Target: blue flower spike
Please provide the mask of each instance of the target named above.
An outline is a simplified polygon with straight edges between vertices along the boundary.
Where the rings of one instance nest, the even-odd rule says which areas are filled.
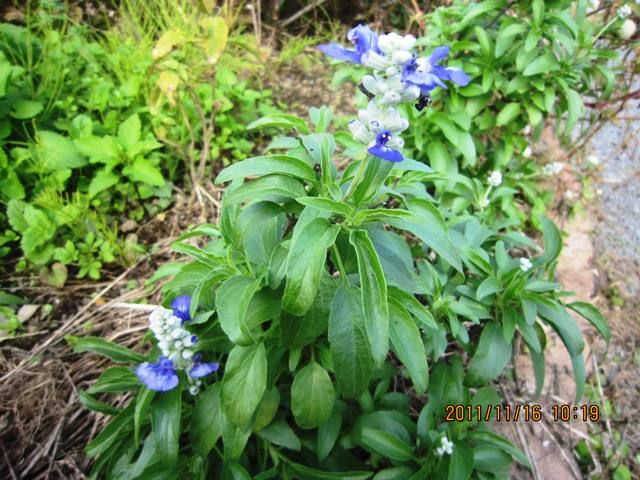
[[[347,49],[336,43],[319,45],[319,49],[328,56],[355,64],[359,64],[371,70],[371,74],[363,76],[360,88],[370,101],[366,109],[359,110],[358,117],[348,124],[354,139],[367,147],[368,153],[377,157],[394,163],[404,160],[401,150],[404,144],[400,134],[410,125],[402,111],[395,106],[406,102],[413,103],[418,112],[429,106],[431,101],[431,91],[438,87],[448,89],[446,82],[451,82],[465,87],[471,80],[462,69],[439,65],[449,55],[449,48],[445,46],[438,47],[427,57],[418,57],[414,50],[418,40],[412,35],[401,35],[395,32],[379,35],[365,25],[359,25],[348,32],[347,38],[354,45],[355,49]]]
[[[191,306],[191,297],[187,295],[180,295],[173,300],[171,304],[171,308],[173,313],[176,317],[180,318],[183,323],[191,320],[190,310]]]
[[[162,392],[171,390],[177,386],[179,382],[177,374],[175,370],[173,361],[161,355],[157,363],[144,362],[137,367],[136,374],[140,381],[151,390],[162,391]]]

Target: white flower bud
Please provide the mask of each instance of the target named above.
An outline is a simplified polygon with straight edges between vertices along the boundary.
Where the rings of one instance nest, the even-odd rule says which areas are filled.
[[[633,20],[629,19],[625,19],[620,29],[619,34],[621,38],[627,40],[633,37],[637,29],[637,25]]]
[[[528,145],[523,152],[522,154],[524,158],[530,158],[532,154],[532,150]]]
[[[618,18],[623,19],[629,16],[632,12],[631,7],[628,5],[623,5],[622,7],[618,8],[617,13]]]
[[[524,272],[528,272],[533,266],[531,262],[528,258],[524,257],[521,257],[519,263],[520,261],[520,269]]]
[[[193,357],[194,353],[193,351],[189,350],[184,350],[182,353],[182,358],[186,360],[189,360]]]

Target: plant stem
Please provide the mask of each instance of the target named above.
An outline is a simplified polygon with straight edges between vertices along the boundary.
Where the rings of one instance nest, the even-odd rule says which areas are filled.
[[[361,178],[364,173],[365,168],[368,162],[369,155],[362,160],[356,173],[353,178],[351,183],[343,199],[346,202],[353,192],[358,184],[360,183]]]
[[[617,15],[614,15],[613,19],[608,22],[598,33],[594,38],[591,45],[595,45],[596,42],[603,33],[607,30],[608,30],[611,25],[618,19]]]
[[[342,278],[346,281],[346,271],[343,265],[341,257],[338,249],[334,243],[332,246],[332,251],[335,257],[338,268],[340,272]]]

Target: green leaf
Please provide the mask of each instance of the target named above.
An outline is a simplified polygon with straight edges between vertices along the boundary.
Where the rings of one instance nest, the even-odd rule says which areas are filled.
[[[264,343],[246,347],[236,346],[232,349],[227,360],[226,370],[224,376],[222,390],[222,403],[225,416],[237,427],[245,427],[251,419],[266,389],[267,375],[267,359]]]
[[[544,250],[544,255],[545,263],[550,263],[557,259],[561,252],[562,248],[562,239],[560,231],[553,221],[544,216],[540,216],[539,220],[541,224],[543,232]]]
[[[366,333],[370,344],[373,358],[377,365],[381,365],[386,358],[389,347],[389,318],[386,281],[376,252],[366,231],[362,230],[352,230],[349,239],[356,251],[359,274]]]
[[[153,186],[164,186],[165,181],[161,171],[154,165],[150,159],[144,158],[136,158],[131,165],[129,165],[123,169],[123,173],[128,176],[131,180]]]
[[[352,471],[330,472],[318,470],[289,461],[286,464],[291,471],[294,478],[300,480],[368,480],[374,473],[363,471]]]
[[[141,122],[138,114],[133,114],[128,119],[121,123],[118,129],[118,139],[123,147],[128,150],[132,148],[141,138]]]
[[[385,274],[386,282],[389,287],[394,286],[400,289],[408,292],[412,292],[416,291],[417,287],[415,280],[415,271],[411,251],[404,238],[392,232],[386,231],[382,229],[373,229],[368,232],[379,259],[381,267]]]
[[[393,163],[374,156],[369,156],[363,161],[367,162],[360,182],[353,191],[352,199],[357,206],[362,205],[371,200],[377,195],[381,187],[384,183],[387,177],[393,168]]]
[[[553,54],[548,51],[541,56],[537,58],[527,65],[523,72],[523,76],[530,76],[556,71],[560,69],[560,65]]]
[[[151,408],[151,420],[153,433],[157,450],[164,463],[171,465],[177,462],[179,450],[180,425],[182,408],[181,401],[181,397],[182,393],[180,388],[175,388],[167,392],[158,393],[153,400]]]
[[[231,165],[222,170],[215,180],[215,183],[222,183],[232,180],[245,178],[249,176],[263,176],[273,174],[289,175],[310,182],[316,182],[316,176],[314,170],[305,162],[295,157],[286,155],[274,155],[272,156],[261,156],[249,158]]]
[[[576,312],[591,323],[595,327],[608,344],[611,337],[609,327],[605,319],[599,310],[594,305],[584,302],[579,301],[565,305]]]
[[[90,197],[94,197],[99,193],[110,188],[115,185],[120,181],[120,177],[116,174],[109,170],[104,168],[97,171],[90,182],[88,192]]]
[[[448,474],[448,480],[467,480],[470,478],[473,471],[473,455],[472,451],[465,442],[459,441],[455,442],[449,465]]]
[[[57,133],[42,130],[37,133],[37,142],[36,147],[38,155],[43,167],[49,171],[78,168],[85,166],[87,161],[76,148],[72,140]]]
[[[130,428],[131,422],[131,418],[133,414],[133,404],[130,404],[127,408],[123,410],[112,420],[106,426],[92,441],[88,443],[85,449],[87,456],[94,458],[107,451],[116,441],[120,440],[121,434]]]
[[[100,393],[112,393],[133,390],[138,388],[141,384],[136,375],[127,368],[123,367],[112,367],[105,370],[100,376],[94,385],[87,390],[87,393],[91,394]]]
[[[258,432],[268,426],[273,420],[277,413],[280,402],[280,395],[277,387],[274,387],[266,391],[256,410],[255,420],[253,424],[253,432]]]
[[[209,387],[197,397],[197,400],[191,417],[190,438],[194,449],[202,458],[206,458],[208,454],[214,446],[217,440],[221,437],[223,425],[221,405],[221,388],[219,383],[215,383]]]
[[[478,287],[476,293],[476,299],[479,301],[488,296],[501,291],[502,289],[501,285],[495,278],[491,277],[487,277],[481,283]]]
[[[127,348],[104,339],[98,337],[88,336],[79,338],[75,337],[70,341],[76,353],[87,352],[93,352],[107,357],[117,362],[129,362],[140,363],[144,361],[144,356],[141,355]]]
[[[532,5],[533,15],[533,19],[536,25],[539,26],[541,25],[544,19],[545,4],[543,0],[533,0]]]
[[[300,451],[302,446],[299,438],[287,423],[283,420],[276,420],[258,433],[260,437],[275,445],[296,451]]]
[[[431,119],[440,129],[449,142],[460,151],[470,165],[475,165],[476,161],[476,149],[471,135],[467,132],[461,130],[450,120],[443,113],[432,115]]]
[[[531,470],[531,464],[528,458],[524,452],[510,442],[505,438],[492,432],[484,430],[473,430],[468,432],[467,438],[472,441],[477,442],[480,444],[485,444],[494,446],[509,454],[518,462]]]
[[[229,206],[240,203],[246,202],[250,203],[264,200],[276,202],[276,203],[305,196],[306,192],[303,185],[297,180],[287,176],[279,175],[269,175],[244,184],[232,191],[227,192],[224,197],[225,205]]]
[[[382,457],[401,462],[407,461],[413,459],[413,450],[409,445],[390,433],[380,430],[368,428],[362,428],[360,443],[367,449],[372,452],[382,456]]]
[[[140,434],[143,422],[148,412],[151,403],[156,393],[155,391],[142,386],[135,399],[134,422],[134,442],[137,447],[140,443]]]
[[[78,390],[78,397],[82,405],[86,408],[96,412],[111,416],[116,415],[122,411],[121,409],[112,406],[104,402],[98,400],[82,390]]]
[[[505,341],[501,328],[495,323],[492,322],[485,325],[480,338],[478,346],[469,364],[468,369],[467,379],[471,384],[478,385],[483,384],[495,379],[500,375],[507,364],[511,356],[511,344]]]
[[[388,223],[397,228],[408,231],[420,239],[441,256],[458,271],[462,271],[462,264],[456,248],[450,239],[448,229],[440,213],[436,207],[427,200],[417,199],[413,199],[409,201],[409,210],[414,214],[412,219],[392,220]]]
[[[567,118],[565,126],[565,134],[570,135],[579,118],[582,113],[583,109],[583,102],[581,97],[579,93],[574,90],[570,89],[566,89],[565,93],[566,97],[568,112]]]
[[[407,368],[415,389],[418,394],[424,394],[428,386],[429,376],[426,352],[420,333],[413,319],[405,309],[395,301],[390,302],[390,332],[393,349],[404,366]]]
[[[287,260],[286,282],[282,304],[283,309],[295,315],[304,315],[312,305],[318,290],[322,273],[325,267],[327,249],[334,243],[339,230],[339,226],[333,226],[324,218],[316,218],[303,224],[299,221],[294,230]]]
[[[24,120],[35,117],[37,115],[43,110],[43,106],[40,102],[29,100],[17,100],[11,104],[11,108],[10,115],[14,118],[20,120]]]
[[[362,210],[355,214],[353,218],[353,224],[358,225],[369,222],[387,221],[394,220],[411,219],[413,215],[412,213],[406,210],[398,209],[390,209],[381,208],[377,209],[372,209]]]
[[[251,332],[251,326],[246,324],[247,311],[250,303],[260,285],[260,281],[243,275],[239,275],[230,278],[223,283],[216,291],[216,307],[221,328],[233,343],[244,345],[255,343],[255,339]]]
[[[526,32],[526,26],[522,24],[518,23],[514,23],[503,29],[501,29],[496,38],[495,58],[500,58],[514,43],[513,37],[522,33]]]
[[[332,382],[326,370],[316,362],[312,361],[296,374],[291,389],[291,409],[298,427],[305,429],[316,428],[326,421],[331,415],[335,398],[335,394]]]
[[[292,128],[297,129],[301,134],[309,134],[309,129],[305,121],[298,117],[286,114],[275,114],[273,115],[263,117],[249,124],[246,128],[249,130],[269,128]]]
[[[367,387],[374,368],[373,360],[366,332],[360,294],[356,288],[346,285],[342,285],[337,290],[333,299],[330,317],[328,334],[333,362],[333,368],[336,378],[338,390],[346,397],[354,398],[360,395]]]
[[[321,462],[327,457],[333,448],[339,436],[342,423],[342,414],[338,412],[334,412],[323,424],[319,426],[317,436],[317,445],[316,452],[318,461]]]
[[[503,126],[508,124],[516,118],[520,114],[521,108],[520,104],[515,102],[511,102],[504,106],[497,116],[496,121],[496,126]]]
[[[302,197],[295,200],[305,206],[306,206],[331,213],[347,217],[351,216],[353,209],[352,207],[344,203],[327,198],[311,197]]]
[[[282,345],[292,348],[300,348],[312,343],[321,335],[326,332],[331,308],[331,304],[338,282],[334,280],[327,274],[322,276],[316,297],[310,309],[302,316],[296,316],[283,312],[280,319],[281,325],[281,337]]]
[[[430,311],[429,311],[428,307],[422,304],[412,295],[405,292],[398,288],[389,288],[389,297],[392,298],[405,308],[408,312],[427,328],[438,330],[439,327]]]

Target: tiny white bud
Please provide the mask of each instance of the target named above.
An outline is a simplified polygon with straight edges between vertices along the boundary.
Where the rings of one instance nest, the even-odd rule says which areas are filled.
[[[530,158],[532,154],[532,150],[531,147],[527,146],[523,152],[522,154],[524,158]]]
[[[531,262],[528,258],[524,257],[523,257],[521,258],[520,259],[520,269],[524,272],[528,272],[533,266]]]
[[[627,40],[633,37],[637,29],[637,25],[633,20],[629,19],[625,19],[620,29],[619,34],[621,38]]]
[[[188,360],[192,358],[194,354],[194,352],[190,350],[184,350],[182,353],[182,355],[183,359]]]
[[[499,171],[494,171],[489,175],[488,180],[489,185],[494,186],[492,187],[497,187],[501,185],[503,180],[502,173]]]
[[[625,5],[619,8],[618,7],[617,14],[618,18],[623,19],[629,16],[632,12],[631,8],[629,5]]]
[[[197,395],[199,392],[199,388],[196,386],[190,386],[189,389],[189,393],[193,396]]]

